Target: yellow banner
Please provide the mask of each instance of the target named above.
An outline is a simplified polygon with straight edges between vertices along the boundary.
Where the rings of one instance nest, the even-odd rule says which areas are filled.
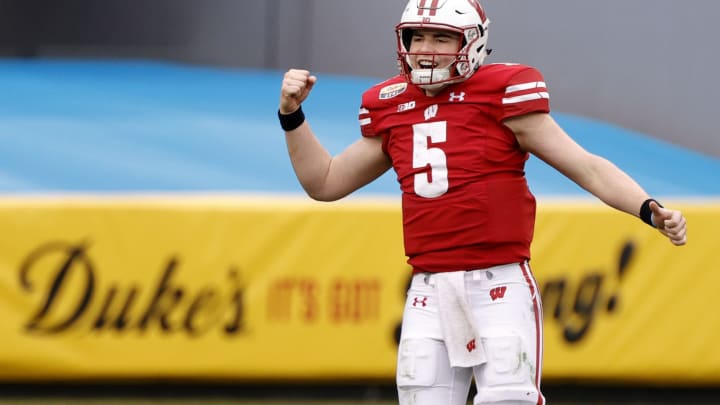
[[[399,209],[369,205],[229,200],[207,202],[201,199],[169,200],[7,201],[0,203],[0,229],[6,230],[0,238],[0,379],[163,377],[280,379],[383,377],[393,375],[395,359],[395,330],[400,321],[407,268],[403,255]]]
[[[396,340],[410,270],[403,255],[400,210],[397,202],[348,202],[325,204],[299,199],[264,199],[223,197],[91,198],[4,199],[0,205],[0,304],[0,379],[6,381],[87,378],[167,378],[281,380],[394,379]],[[545,379],[642,380],[672,382],[720,382],[720,350],[714,344],[720,337],[720,318],[714,316],[715,286],[720,280],[713,270],[711,254],[719,250],[720,204],[681,204],[690,224],[689,245],[678,249],[638,220],[595,203],[549,204],[540,204],[532,264],[545,302]]]
[[[672,207],[681,209],[688,220],[688,245],[677,248],[658,233],[631,216],[623,215],[603,206],[594,204],[549,204],[540,206],[534,246],[532,266],[537,276],[544,304],[545,334],[545,376],[549,379],[594,379],[606,381],[626,381],[680,383],[720,383],[720,348],[716,343],[720,338],[720,317],[713,312],[718,300],[717,286],[720,282],[720,273],[716,272],[715,256],[720,250],[720,238],[716,235],[720,225],[720,203],[673,203]]]

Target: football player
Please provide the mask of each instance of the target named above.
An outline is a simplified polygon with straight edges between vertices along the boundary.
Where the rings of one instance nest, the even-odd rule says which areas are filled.
[[[607,160],[582,149],[550,116],[548,88],[539,70],[522,64],[483,63],[489,52],[487,45],[489,20],[477,0],[409,0],[396,27],[400,74],[364,92],[358,119],[363,136],[336,156],[331,156],[314,135],[300,107],[318,80],[306,70],[290,69],[283,77],[278,114],[296,175],[309,196],[322,201],[338,200],[377,178],[391,168],[396,172],[402,195],[404,246],[413,274],[404,312],[396,376],[400,404],[427,405],[465,405],[473,376],[477,389],[474,404],[544,404],[540,387],[542,363],[542,312],[539,292],[529,264],[536,205],[524,175],[524,163],[532,153],[613,208],[639,217],[677,245],[686,244],[686,221],[681,212],[665,208],[624,172]]]

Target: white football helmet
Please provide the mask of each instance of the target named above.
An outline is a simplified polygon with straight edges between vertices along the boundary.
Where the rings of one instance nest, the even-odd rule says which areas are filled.
[[[396,27],[398,46],[398,59],[401,72],[406,76],[408,80],[424,89],[437,89],[448,84],[466,80],[479,68],[490,51],[486,47],[488,36],[488,26],[490,22],[478,0],[409,0],[401,17],[401,21]],[[409,63],[411,55],[431,55],[423,53],[409,53],[410,44],[414,31],[420,29],[436,29],[449,31],[460,34],[462,38],[461,48],[455,53],[446,55],[455,56],[455,60],[448,66],[440,66],[423,69],[411,67]]]

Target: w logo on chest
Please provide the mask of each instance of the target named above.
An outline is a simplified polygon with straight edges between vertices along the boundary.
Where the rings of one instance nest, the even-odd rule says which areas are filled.
[[[493,301],[504,298],[507,288],[506,286],[500,286],[502,287],[497,287],[490,290],[489,294],[492,300]]]
[[[437,116],[438,112],[438,108],[439,108],[437,104],[435,104],[425,109],[424,114],[425,119],[426,121],[433,118]]]

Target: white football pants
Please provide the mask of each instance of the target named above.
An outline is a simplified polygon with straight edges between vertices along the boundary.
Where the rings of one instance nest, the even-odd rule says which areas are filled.
[[[545,400],[540,390],[540,381],[542,361],[542,308],[537,284],[527,262],[465,272],[465,292],[487,362],[474,367],[463,368],[450,366],[439,317],[435,284],[431,273],[413,275],[404,310],[396,378],[400,405],[466,405],[473,375],[478,390],[472,404],[543,405]]]

